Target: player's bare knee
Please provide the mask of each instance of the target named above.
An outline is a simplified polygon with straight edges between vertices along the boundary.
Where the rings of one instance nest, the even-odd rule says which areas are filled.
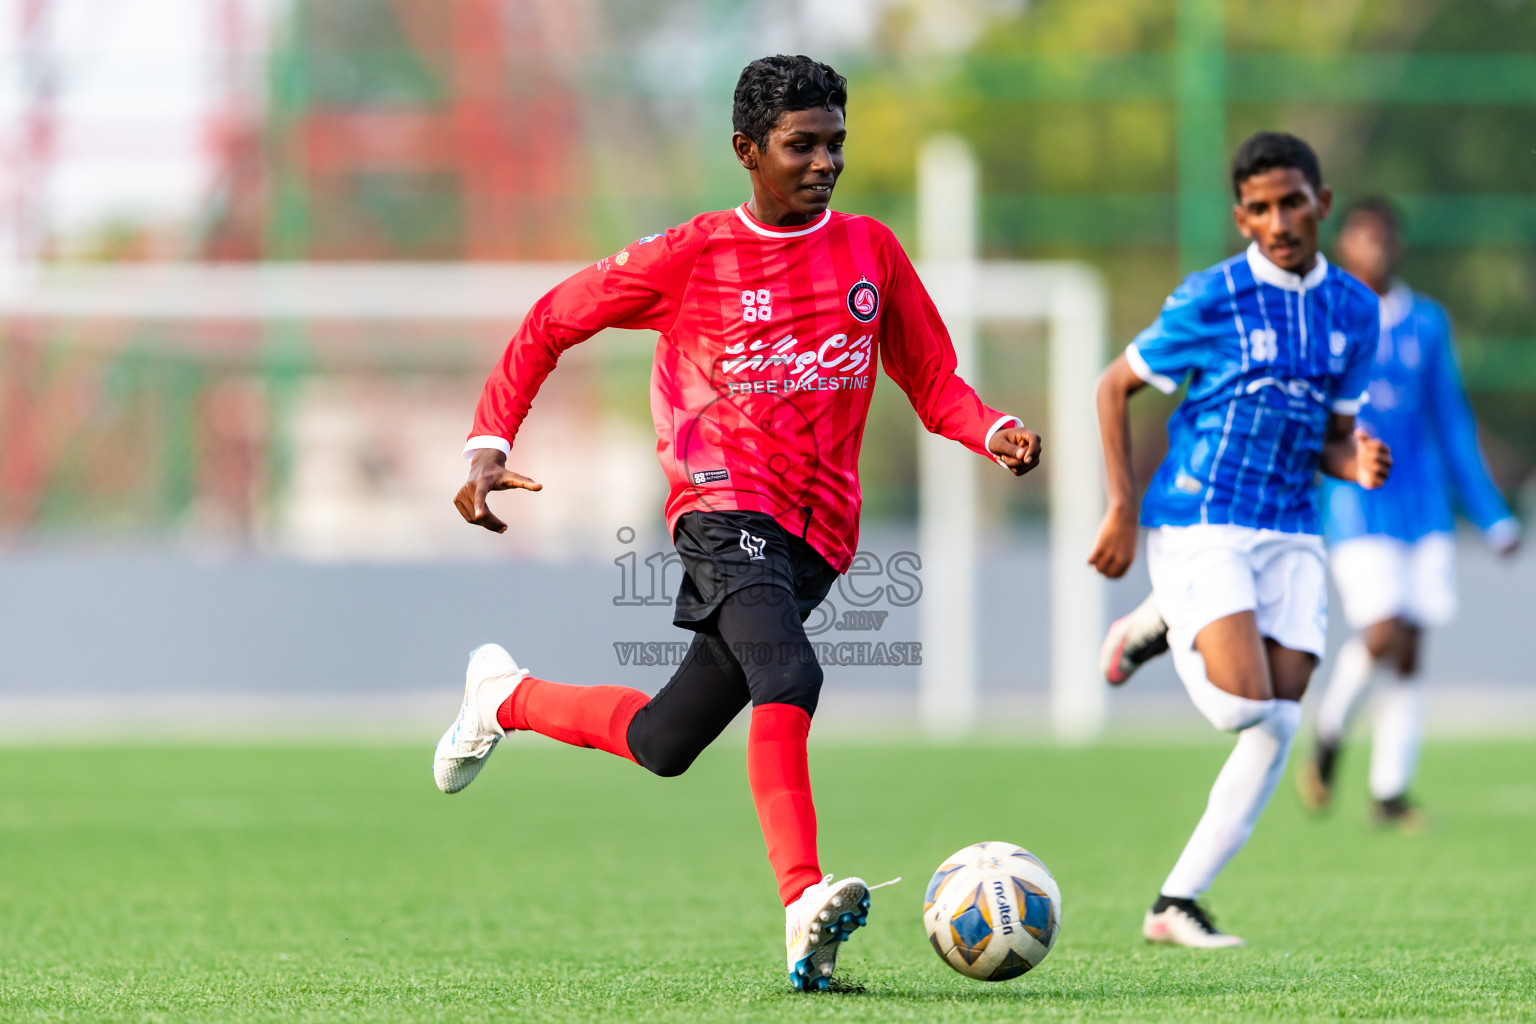
[[[1390,619],[1369,625],[1363,632],[1362,639],[1371,657],[1378,661],[1386,657],[1393,651],[1397,628],[1397,619]]]

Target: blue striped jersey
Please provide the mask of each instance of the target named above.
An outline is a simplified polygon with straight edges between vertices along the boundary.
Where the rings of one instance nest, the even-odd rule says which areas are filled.
[[[1149,485],[1140,510],[1142,525],[1228,524],[1296,533],[1321,533],[1317,480],[1319,460],[1329,414],[1357,415],[1366,388],[1378,335],[1378,299],[1365,285],[1319,256],[1315,267],[1305,277],[1283,270],[1263,256],[1255,244],[1244,253],[1188,277],[1165,303],[1158,317],[1125,351],[1131,367],[1144,380],[1171,395],[1187,377],[1188,392],[1168,423],[1169,451]]]
[[[1448,318],[1441,305],[1398,284],[1381,301],[1381,330],[1374,352],[1368,402],[1361,414],[1360,425],[1387,443],[1393,453],[1393,469],[1385,486],[1371,492],[1344,481],[1326,480],[1324,498],[1326,537],[1330,543],[1365,535],[1384,535],[1411,543],[1430,533],[1453,531],[1455,504],[1486,534],[1517,530],[1509,508],[1492,481],[1478,443],[1476,424],[1462,382]]]

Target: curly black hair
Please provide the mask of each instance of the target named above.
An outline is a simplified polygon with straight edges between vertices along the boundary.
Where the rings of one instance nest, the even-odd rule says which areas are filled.
[[[1241,200],[1240,187],[1243,181],[1262,172],[1278,168],[1293,168],[1299,170],[1316,191],[1322,188],[1322,178],[1319,160],[1310,145],[1298,137],[1288,133],[1261,131],[1255,133],[1242,143],[1232,158],[1231,169],[1231,181],[1234,197]]]
[[[735,89],[732,119],[734,130],[753,140],[760,149],[766,148],[768,135],[785,112],[818,108],[847,108],[847,80],[829,66],[804,55],[791,56],[780,54],[754,60],[742,70]]]
[[[1384,197],[1370,196],[1351,203],[1340,220],[1341,225],[1347,225],[1351,219],[1358,215],[1366,215],[1374,217],[1384,226],[1392,237],[1397,238],[1402,234],[1402,216],[1396,205]]]

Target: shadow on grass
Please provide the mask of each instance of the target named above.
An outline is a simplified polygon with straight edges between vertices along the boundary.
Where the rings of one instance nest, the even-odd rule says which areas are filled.
[[[1217,1000],[1277,995],[1294,991],[1295,979],[1258,980],[1251,976],[1198,978],[1171,978],[1149,984],[1133,978],[1104,978],[1094,982],[1074,984],[1051,978],[1032,985],[1026,979],[952,987],[941,984],[919,985],[897,981],[859,981],[854,991],[866,1000],[888,1000],[905,1003],[997,1005],[1001,1003],[1069,1005],[1085,1008],[1115,1006],[1122,1011],[1126,1005],[1154,1003],[1170,1000]]]

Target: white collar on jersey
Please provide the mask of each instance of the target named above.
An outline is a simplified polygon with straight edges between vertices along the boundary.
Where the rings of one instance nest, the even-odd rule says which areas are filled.
[[[1407,285],[1395,279],[1388,293],[1380,298],[1380,312],[1381,328],[1389,331],[1407,319],[1412,310],[1414,298],[1413,294]]]
[[[1317,263],[1305,277],[1283,269],[1264,256],[1255,242],[1250,244],[1246,252],[1248,265],[1256,278],[1265,283],[1287,290],[1301,292],[1317,287],[1327,275],[1328,263],[1321,251],[1317,255]]]
[[[829,207],[820,218],[808,226],[797,229],[774,228],[760,223],[746,211],[746,203],[735,208],[735,213],[742,222],[754,232],[765,237],[780,238],[794,238],[810,234],[825,226],[830,220],[832,212]]]

